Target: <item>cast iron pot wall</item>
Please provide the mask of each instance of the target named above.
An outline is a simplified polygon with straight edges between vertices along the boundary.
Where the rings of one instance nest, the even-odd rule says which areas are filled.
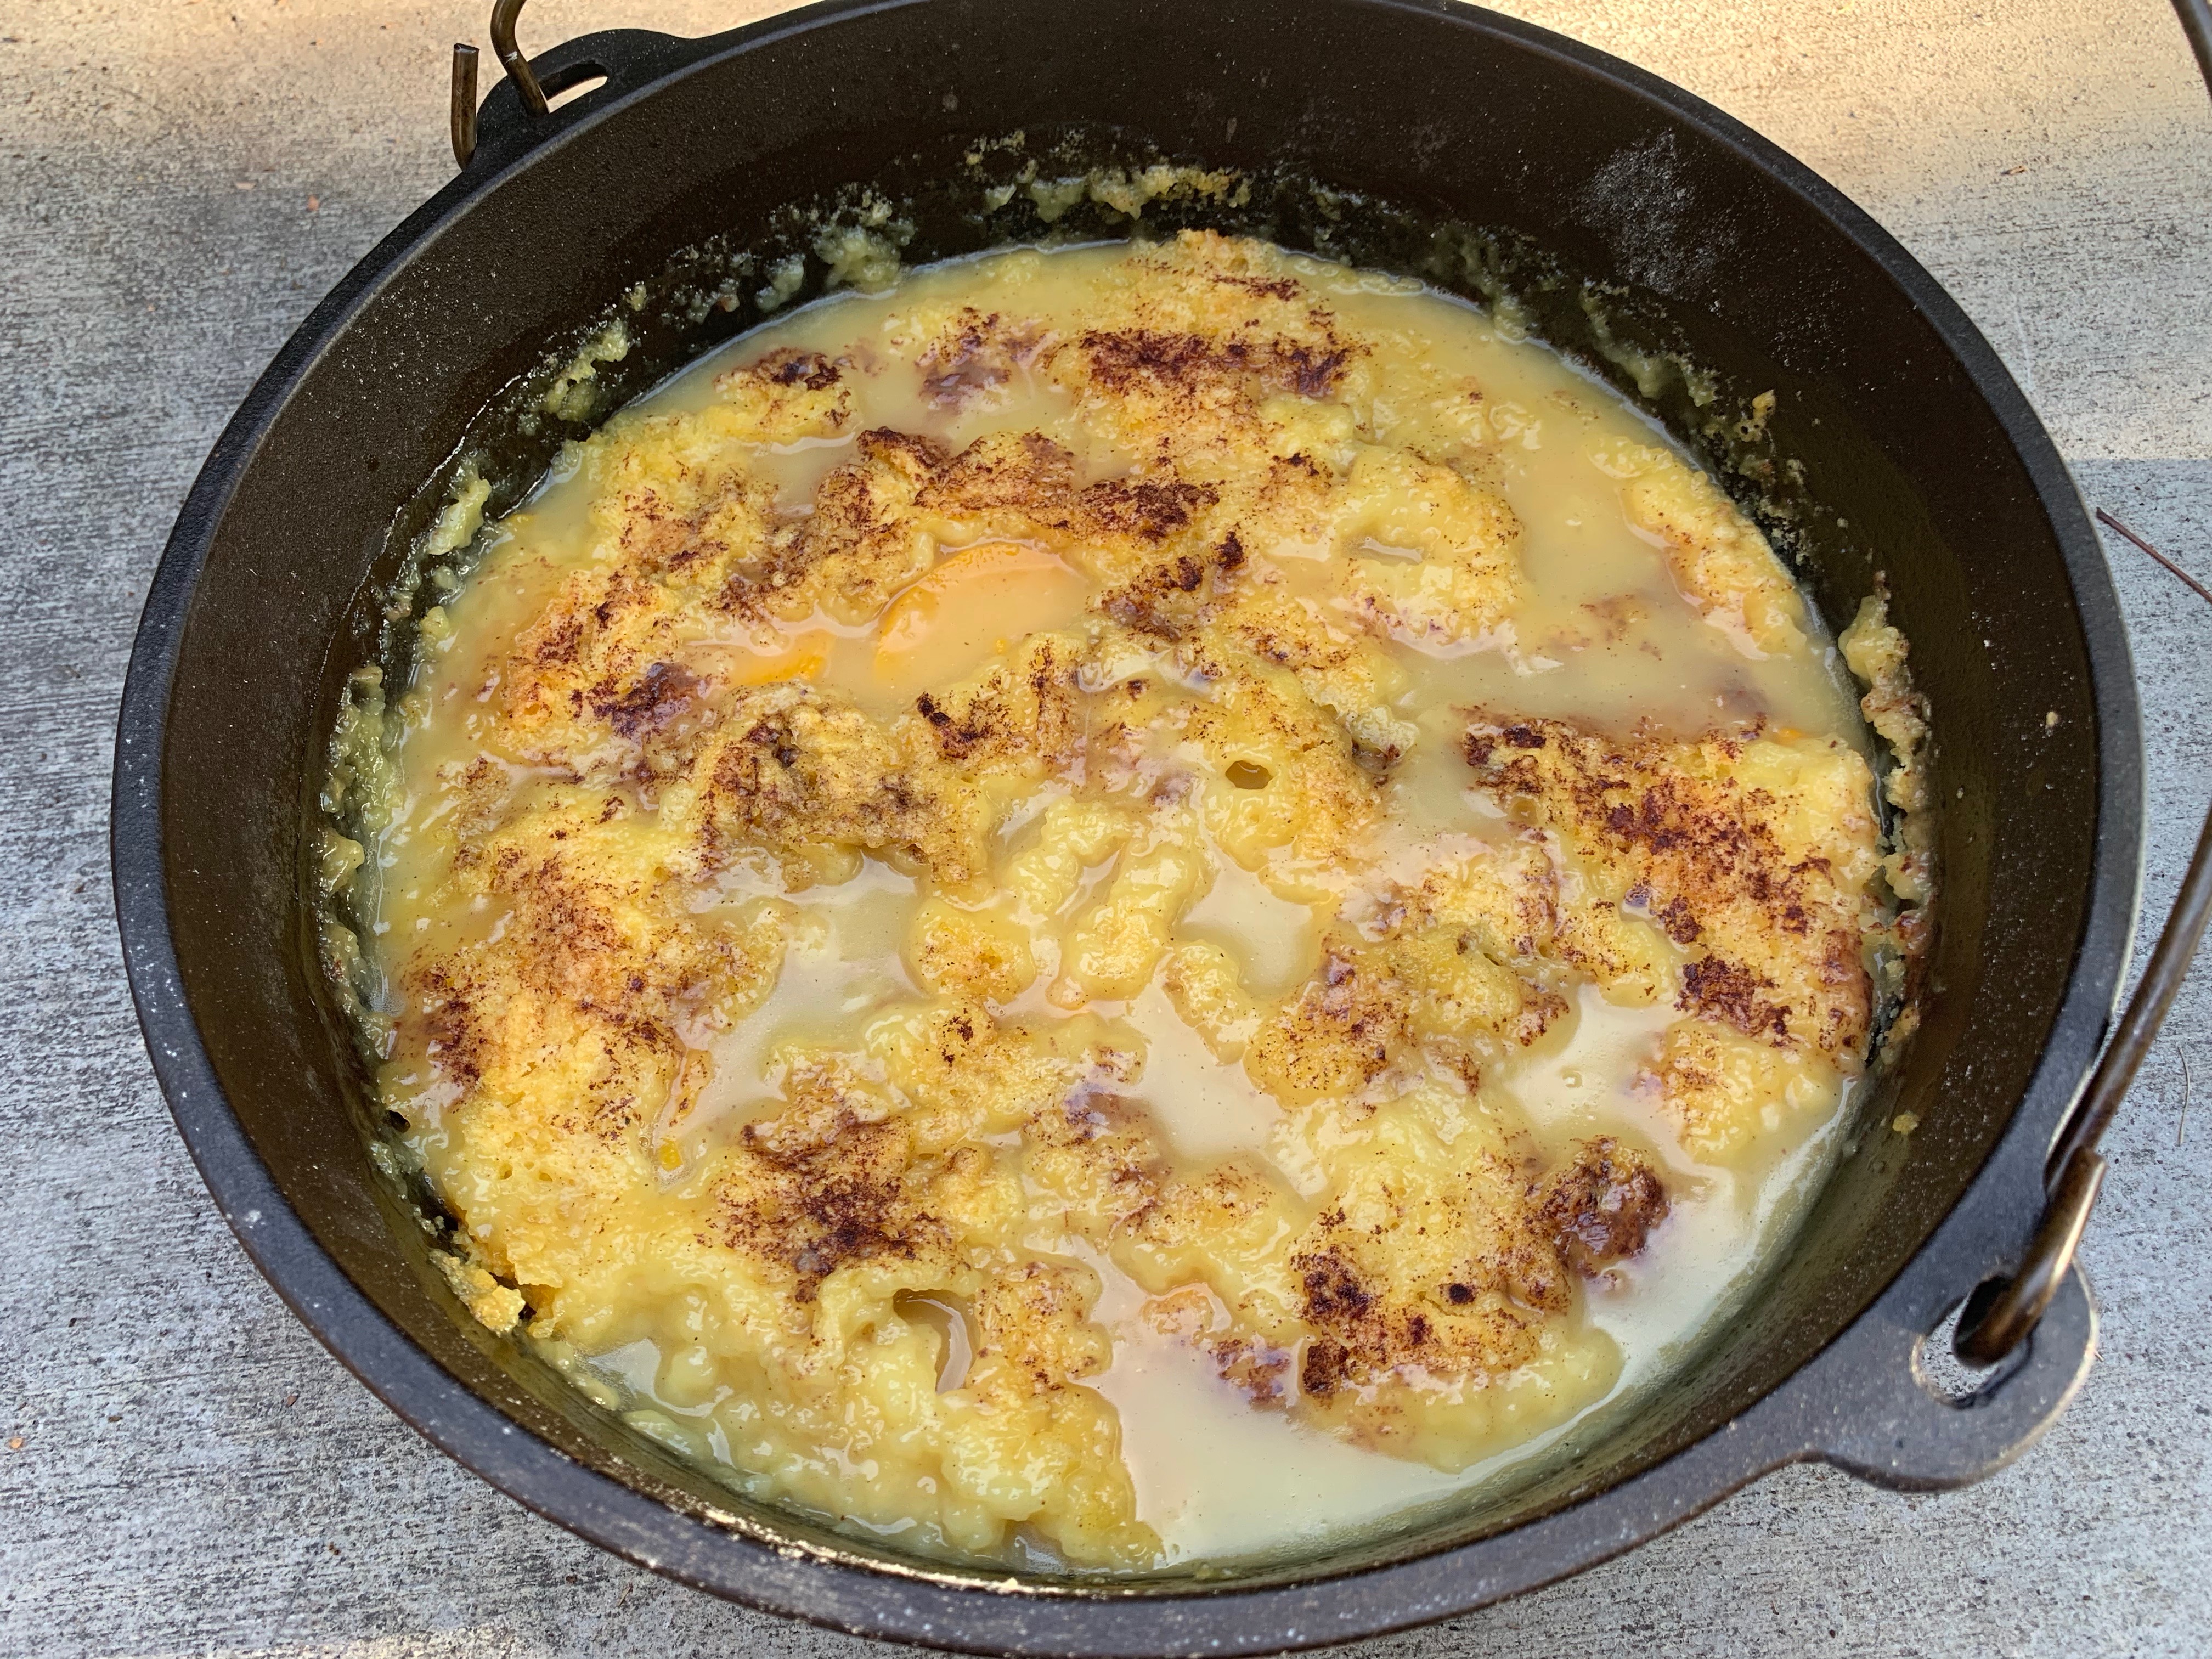
[[[2112,592],[2086,515],[2046,436],[1984,343],[1926,274],[1863,216],[1773,148],[1679,90],[1553,35],[1461,7],[1397,0],[1226,0],[1200,7],[1138,0],[913,0],[817,8],[703,44],[629,34],[595,37],[543,63],[612,69],[607,88],[529,126],[506,87],[493,95],[477,161],[356,270],[287,346],[218,444],[190,497],[149,596],[118,732],[113,855],[126,957],[156,1071],[208,1184],[255,1260],[318,1336],[404,1418],[497,1486],[598,1542],[715,1592],[848,1628],[988,1650],[1054,1653],[1248,1652],[1342,1639],[1462,1611],[1567,1573],[1650,1536],[1780,1462],[1817,1455],[1901,1485],[1955,1485],[2014,1455],[2060,1408],[2087,1368],[2094,1322],[2085,1287],[2072,1280],[2017,1370],[1961,1409],[1918,1381],[1919,1340],[1972,1285],[2014,1257],[2039,1207],[2043,1157],[2109,1016],[2130,930],[2141,848],[2138,718]],[[1075,126],[1212,166],[1296,168],[1401,204],[1421,221],[1509,228],[1668,325],[1731,397],[1777,390],[1776,446],[1804,465],[1803,574],[1834,624],[1883,568],[1936,716],[1946,890],[1927,1020],[1765,1292],[1661,1399],[1580,1434],[1565,1461],[1504,1505],[1425,1521],[1318,1561],[1099,1592],[1041,1583],[1015,1595],[741,1503],[599,1414],[549,1371],[463,1316],[433,1269],[417,1218],[368,1164],[362,1083],[314,966],[302,851],[337,686],[368,651],[362,594],[391,569],[387,531],[501,387],[675,250],[720,230],[742,242],[781,204],[858,182],[950,169],[976,136]],[[1325,240],[1297,215],[1229,227]],[[957,218],[922,238],[933,252],[959,252]],[[1545,313],[1572,348],[1575,307]],[[1909,1140],[1882,1126],[1907,1109],[1921,1121]]]

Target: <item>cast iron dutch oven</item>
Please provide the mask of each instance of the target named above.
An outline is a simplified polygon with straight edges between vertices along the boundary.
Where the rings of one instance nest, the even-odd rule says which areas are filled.
[[[1989,346],[1924,270],[1837,191],[1726,116],[1632,67],[1524,24],[1440,0],[842,0],[702,41],[618,30],[523,59],[506,0],[495,32],[510,74],[476,114],[471,53],[456,60],[457,178],[370,253],[289,341],[221,438],[185,506],[149,596],[121,712],[112,825],[116,888],[130,976],[158,1078],[210,1190],[258,1266],[331,1351],[425,1437],[522,1503],[613,1551],[716,1594],[848,1630],[994,1653],[1119,1655],[1247,1653],[1335,1642],[1460,1613],[1571,1573],[1655,1535],[1779,1464],[1815,1457],[1896,1487],[1954,1486],[2001,1467],[2053,1420],[2091,1364],[2096,1316],[2069,1256],[2097,1173],[2078,1103],[2115,1006],[2136,906],[2143,799],[2138,714],[2118,609],[2090,521],[2050,439]],[[385,587],[462,452],[476,456],[509,505],[578,427],[537,411],[544,368],[625,304],[634,349],[603,370],[602,411],[758,318],[759,272],[795,252],[818,289],[820,227],[888,205],[913,263],[1046,233],[1015,170],[1038,157],[1048,171],[1169,160],[1240,172],[1243,199],[1147,209],[1147,234],[1201,222],[1411,273],[1480,298],[1512,293],[1543,332],[1664,418],[1760,515],[1832,625],[1883,577],[1933,714],[1943,892],[1918,1034],[1878,1062],[1842,1162],[1756,1297],[1655,1399],[1587,1426],[1519,1488],[1303,1559],[1109,1587],[940,1567],[745,1501],[621,1427],[528,1354],[465,1317],[430,1261],[435,1224],[374,1165],[370,1097],[316,962],[310,850],[325,743],[345,675],[376,655]],[[1929,1336],[1979,1285],[1966,1321],[2006,1362],[1964,1390],[1931,1380]],[[2133,1016],[2088,1103],[2113,1100],[2163,1004]],[[1087,203],[1054,231],[1114,236],[1130,226]],[[604,74],[604,86],[548,112],[544,98]],[[1748,400],[1778,393],[1763,434]]]

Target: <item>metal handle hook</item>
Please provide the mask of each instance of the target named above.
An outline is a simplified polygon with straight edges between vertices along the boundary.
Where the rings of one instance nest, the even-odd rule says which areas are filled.
[[[550,99],[593,79],[612,75],[613,69],[598,60],[567,61],[576,41],[552,51],[561,59],[543,77],[517,43],[516,24],[526,0],[495,0],[489,25],[493,52],[514,88],[525,121],[539,119],[551,112]],[[452,143],[458,165],[465,167],[476,152],[479,138],[480,113],[477,104],[478,53],[473,46],[455,45],[452,67]],[[636,40],[658,40],[637,30],[619,33],[632,39],[626,47],[627,58],[637,58]],[[617,33],[585,37],[605,52],[618,41]]]
[[[449,116],[451,141],[457,164],[465,168],[475,151],[477,137],[477,92],[478,51],[472,44],[457,43],[453,46]]]
[[[457,165],[465,168],[476,151],[478,135],[478,49],[471,44],[457,43],[453,49],[449,116],[451,141]],[[489,25],[494,51],[530,115],[541,116],[549,112],[550,103],[539,81],[517,42],[515,25],[525,0],[496,0]]]
[[[517,45],[516,23],[526,0],[495,0],[490,21],[490,34],[494,53],[515,86],[527,112],[533,117],[546,115],[550,107],[548,99],[527,58]]]

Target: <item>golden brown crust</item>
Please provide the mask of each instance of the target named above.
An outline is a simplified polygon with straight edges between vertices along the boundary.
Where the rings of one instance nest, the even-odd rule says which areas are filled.
[[[843,1268],[889,1258],[905,1262],[926,1261],[940,1273],[950,1269],[950,1231],[927,1210],[930,1171],[913,1162],[910,1131],[902,1123],[862,1121],[847,1106],[826,1124],[811,1121],[800,1133],[785,1126],[747,1126],[743,1170],[724,1175],[714,1224],[716,1243],[787,1271],[797,1303],[813,1301],[823,1280]]]
[[[1389,1408],[1383,1385],[1409,1376],[1502,1377],[1536,1358],[1547,1319],[1572,1305],[1570,1276],[1539,1206],[1530,1204],[1528,1154],[1509,1140],[1477,1129],[1442,1157],[1418,1164],[1371,1154],[1351,1170],[1336,1204],[1319,1216],[1297,1242],[1291,1259],[1303,1321],[1316,1334],[1304,1350],[1299,1378],[1305,1395],[1322,1407],[1355,1412]],[[1420,1132],[1410,1123],[1395,1123],[1391,1132],[1420,1146]]]
[[[934,407],[959,410],[991,402],[1030,363],[1044,337],[1035,326],[1006,321],[998,312],[986,314],[971,307],[963,307],[946,329],[916,354],[916,364],[922,375],[924,395]]]
[[[1863,1043],[1871,1011],[1863,934],[1875,915],[1866,890],[1874,845],[1864,760],[1840,744],[1785,744],[1753,732],[1687,744],[1654,738],[1610,738],[1558,720],[1477,719],[1468,725],[1464,751],[1478,778],[1564,838],[1608,897],[1665,934],[1684,957],[1674,988],[1679,1007],[1766,1040],[1844,1056]],[[1601,980],[1611,962],[1592,961]]]
[[[1245,1067],[1260,1086],[1286,1103],[1301,1103],[1320,1097],[1354,1094],[1383,1073],[1412,1036],[1403,988],[1354,949],[1341,944],[1326,951],[1321,973],[1260,1027],[1245,1054]]]
[[[1553,1240],[1566,1266],[1586,1277],[1641,1252],[1650,1234],[1664,1218],[1670,1206],[1664,1186],[1648,1159],[1623,1147],[1613,1138],[1602,1137],[1582,1143],[1574,1159],[1547,1177],[1536,1217],[1539,1228]]]

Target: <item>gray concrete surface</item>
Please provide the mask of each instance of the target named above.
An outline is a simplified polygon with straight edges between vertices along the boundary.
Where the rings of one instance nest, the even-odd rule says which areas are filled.
[[[137,609],[175,507],[216,433],[269,354],[343,269],[446,174],[441,55],[480,29],[484,0],[0,0],[0,1649],[9,1654],[857,1654],[866,1644],[726,1607],[611,1559],[528,1515],[428,1449],[327,1358],[253,1273],[206,1201],[144,1064],[112,937],[103,833],[112,714]],[[2088,491],[2203,573],[2212,568],[2212,112],[2160,0],[1522,0],[1515,8],[1686,82],[1801,155],[1890,225],[1967,305],[2030,391]],[[2105,1353],[2084,1395],[2042,1447],[2001,1477],[1957,1495],[1901,1498],[1816,1468],[1779,1474],[1633,1556],[1515,1604],[1359,1650],[1364,1658],[1624,1651],[1724,1656],[2197,1654],[2212,1648],[2212,969],[2180,1006],[2113,1136],[2114,1171],[2086,1253],[2105,1307]],[[2162,915],[2212,783],[2212,613],[2113,544],[2148,704],[2154,800],[2148,917]],[[537,43],[617,21],[699,33],[763,9],[684,0],[538,0],[524,25]],[[2185,1122],[2184,1056],[2200,1095]]]

